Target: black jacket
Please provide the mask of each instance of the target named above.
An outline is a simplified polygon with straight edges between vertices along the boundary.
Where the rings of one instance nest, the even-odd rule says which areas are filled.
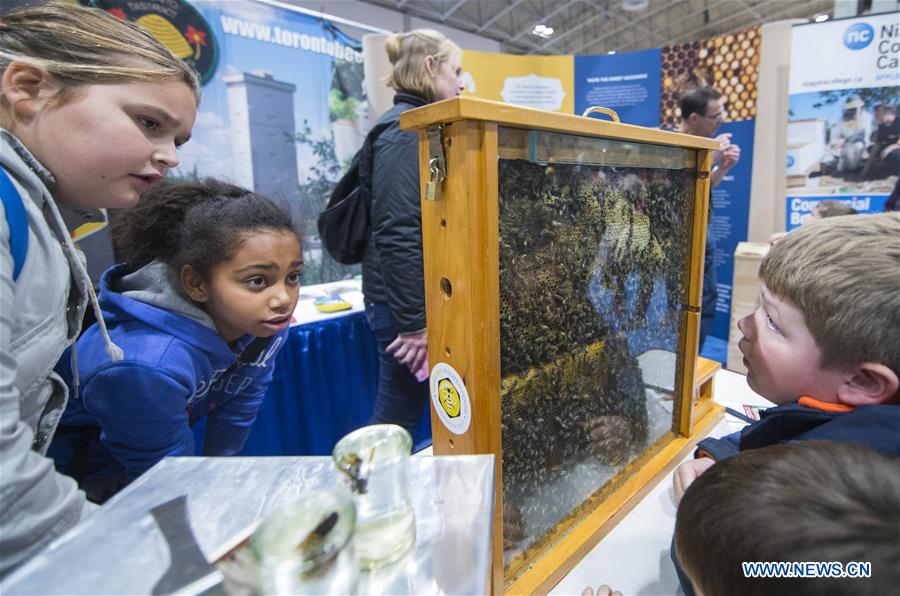
[[[372,229],[362,263],[363,282],[362,289],[367,301],[387,304],[400,333],[416,332],[425,328],[425,306],[417,132],[400,130],[399,116],[402,112],[427,104],[423,98],[399,91],[394,98],[394,106],[379,118],[378,122],[394,121],[378,137],[373,146],[374,154],[371,183],[372,193],[371,216]]]

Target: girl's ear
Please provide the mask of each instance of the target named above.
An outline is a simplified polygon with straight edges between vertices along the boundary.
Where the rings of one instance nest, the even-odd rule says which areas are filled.
[[[206,303],[209,299],[209,295],[205,279],[195,269],[189,265],[184,265],[181,271],[181,280],[182,286],[186,294],[194,301],[200,303]]]
[[[857,406],[894,403],[900,394],[900,380],[890,367],[879,363],[865,362],[854,368],[852,376],[845,380],[838,389],[838,400],[842,403],[852,406]]]
[[[32,118],[60,91],[61,87],[51,75],[42,67],[17,61],[12,61],[4,72],[0,81],[0,93],[12,110],[17,120],[27,120]]]

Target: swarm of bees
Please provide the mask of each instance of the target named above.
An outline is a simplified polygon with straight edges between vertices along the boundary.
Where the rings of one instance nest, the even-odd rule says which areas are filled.
[[[523,160],[501,160],[499,166],[500,212],[500,274],[501,394],[505,548],[511,549],[539,538],[529,526],[530,519],[567,506],[553,496],[553,482],[567,473],[574,463],[593,456],[600,464],[620,466],[647,445],[648,423],[642,375],[625,337],[610,324],[610,314],[592,298],[591,284],[603,283],[624,304],[625,278],[636,273],[646,287],[638,292],[638,317],[643,297],[648,302],[656,279],[665,278],[673,311],[680,306],[686,224],[690,219],[685,200],[690,173],[562,164],[545,165]],[[547,495],[537,504],[520,496],[526,493]],[[560,520],[569,511],[559,511],[555,517]]]

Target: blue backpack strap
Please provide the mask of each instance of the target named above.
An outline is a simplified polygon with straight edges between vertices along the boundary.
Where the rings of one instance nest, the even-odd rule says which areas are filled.
[[[14,262],[13,275],[13,281],[17,280],[27,255],[28,243],[28,220],[24,205],[19,193],[4,169],[0,167],[0,197],[4,207],[5,215],[10,232],[10,251]]]

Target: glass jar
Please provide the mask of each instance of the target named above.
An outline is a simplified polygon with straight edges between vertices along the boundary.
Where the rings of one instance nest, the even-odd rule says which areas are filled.
[[[341,490],[324,490],[300,496],[297,500],[284,504],[270,514],[251,536],[249,548],[259,566],[260,594],[349,594],[355,590],[359,574],[353,538],[356,516],[353,501]]]
[[[409,460],[412,442],[410,434],[400,426],[384,424],[363,427],[343,437],[333,449],[333,460],[339,474],[351,492],[356,508],[355,544],[360,565],[363,569],[374,569],[398,561],[415,543],[415,519],[409,495]]]

